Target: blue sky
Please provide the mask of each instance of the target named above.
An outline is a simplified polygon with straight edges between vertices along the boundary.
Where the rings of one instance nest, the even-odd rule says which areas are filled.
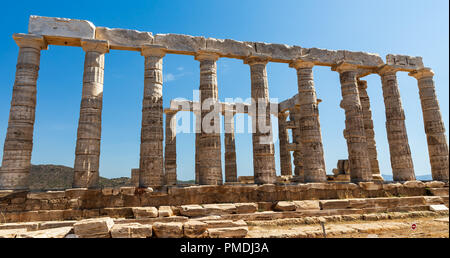
[[[290,1],[147,1],[128,3],[121,1],[8,1],[2,3],[3,12],[0,18],[0,154],[1,158],[7,126],[18,48],[12,38],[12,33],[27,32],[29,15],[72,18],[89,20],[97,26],[133,29],[155,33],[175,33],[224,39],[229,38],[242,41],[259,41],[338,50],[342,49],[378,53],[384,60],[387,53],[422,56],[424,63],[435,71],[436,89],[447,131],[449,127],[449,4],[447,0],[399,1],[352,1],[348,0]],[[48,50],[42,52],[39,80],[32,163],[73,166],[82,82],[84,54],[81,48],[50,46]],[[129,176],[131,168],[138,167],[144,70],[144,58],[137,52],[112,50],[106,55],[100,174],[105,177]],[[338,106],[341,100],[339,76],[328,67],[314,67],[314,74],[318,97],[324,101],[319,106],[327,174],[335,167],[338,159],[347,159],[347,149],[342,133],[345,125],[344,111]],[[431,173],[416,80],[405,73],[398,73],[399,86],[406,117],[406,123],[416,174],[422,175]],[[167,55],[164,59],[164,107],[168,106],[170,100],[179,97],[192,99],[192,91],[199,88],[199,63],[191,56]],[[240,60],[223,58],[218,61],[219,99],[240,97],[244,99],[250,97],[250,68]],[[380,168],[383,174],[391,174],[389,155],[385,126],[385,117],[380,78],[377,74],[366,77],[371,101]],[[271,63],[267,66],[270,98],[288,99],[297,92],[296,72],[286,64]],[[194,134],[177,134],[178,158],[178,178],[185,180],[194,178]],[[238,175],[252,175],[252,147],[250,134],[238,134],[236,138]],[[276,143],[276,155],[280,151]],[[279,158],[276,163],[279,174]]]

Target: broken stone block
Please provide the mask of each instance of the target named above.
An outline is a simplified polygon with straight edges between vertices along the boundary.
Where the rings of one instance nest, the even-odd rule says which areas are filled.
[[[274,206],[274,210],[277,211],[295,211],[296,209],[296,207],[294,203],[293,202],[285,201],[280,201]]]
[[[440,204],[438,205],[430,205],[430,210],[433,211],[447,211],[450,209],[448,208],[444,205]]]
[[[154,207],[133,207],[132,210],[135,217],[136,218],[154,218],[158,217],[158,209],[157,209]]]
[[[349,205],[349,200],[343,199],[345,200],[341,200],[337,199],[339,200],[323,200],[319,201],[320,206],[322,210],[327,209],[346,209]]]
[[[205,213],[205,209],[202,206],[198,205],[182,205],[180,210],[180,214],[184,216],[191,217],[198,217],[206,215]]]
[[[247,213],[253,213],[257,211],[258,207],[259,206],[255,203],[236,203],[235,205],[236,209],[236,213],[240,214]]]
[[[135,193],[135,189],[137,188],[133,187],[120,187],[120,193],[123,195],[134,195]]]
[[[61,227],[57,228],[49,229],[42,230],[25,232],[17,234],[16,238],[63,238],[71,232],[73,228],[71,227]]]
[[[248,232],[248,227],[231,227],[229,228],[210,228],[208,229],[209,237],[212,238],[242,238],[246,236]]]
[[[110,230],[114,224],[113,219],[107,217],[105,218],[98,218],[82,220],[78,222],[73,225],[74,233],[81,238],[97,238],[95,237],[110,238]]]
[[[155,222],[153,225],[153,232],[156,237],[161,238],[179,238],[183,237],[183,223],[177,222],[171,222],[167,223],[161,222]]]
[[[359,185],[362,189],[370,191],[375,190],[379,190],[383,189],[383,185],[382,184],[378,184],[373,182],[359,182]]]
[[[137,223],[128,223],[124,224],[116,224],[112,227],[111,232],[111,237],[114,238],[148,238],[152,236],[152,225],[145,224],[145,225]]]
[[[159,217],[169,217],[174,215],[172,208],[169,206],[160,206],[158,210]]]
[[[441,188],[445,186],[445,183],[440,181],[432,181],[428,182],[425,182],[425,187],[430,188]]]
[[[403,183],[403,186],[407,188],[424,188],[425,186],[425,184],[423,182],[419,181],[408,181]]]
[[[320,206],[319,201],[315,200],[305,200],[303,201],[293,201],[294,204],[297,211],[302,210],[320,210]]]
[[[153,44],[153,40],[154,40],[153,36],[151,32],[143,32],[135,30],[111,28],[103,27],[97,27],[95,34],[96,39],[103,40],[108,40],[109,44],[112,49],[127,50],[140,50],[143,44]],[[139,172],[139,169],[136,170]]]
[[[183,224],[184,232],[184,236],[188,238],[202,238],[207,237],[208,233],[207,232],[207,224],[203,222],[194,220],[191,220]]]
[[[22,228],[18,229],[6,229],[0,230],[0,238],[14,238],[19,234],[28,232],[27,231],[27,229],[25,228]]]

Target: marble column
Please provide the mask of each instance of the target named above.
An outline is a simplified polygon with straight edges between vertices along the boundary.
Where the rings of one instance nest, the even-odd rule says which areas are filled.
[[[349,161],[350,177],[352,182],[357,182],[372,181],[372,175],[370,167],[370,163],[365,134],[363,113],[361,103],[360,101],[356,76],[358,72],[356,65],[345,63],[341,63],[332,68],[340,74],[340,78],[342,98],[343,98],[340,105],[345,111],[345,125],[344,136],[347,142],[347,145]]]
[[[200,163],[199,148],[199,136],[201,129],[201,114],[197,114],[196,117],[196,122],[195,145],[195,184],[199,184],[199,179]]]
[[[236,153],[235,145],[234,122],[234,117],[235,113],[232,111],[225,111],[224,114],[225,139],[225,182],[237,182],[237,174]]]
[[[374,126],[372,118],[372,114],[370,104],[370,100],[367,91],[367,81],[362,80],[358,80],[358,86],[359,96],[362,108],[364,124],[364,127],[367,145],[370,162],[371,172],[372,170],[372,176],[373,180],[383,181],[379,168],[379,163],[377,157],[377,153],[375,137]]]
[[[105,53],[109,53],[109,45],[107,41],[99,40],[82,40],[81,45],[85,53],[85,57],[82,92],[82,98],[80,108],[80,114],[77,133],[77,138],[75,154],[73,188],[94,188],[98,187],[99,175],[99,160],[100,152],[101,130],[102,101],[103,89]]]
[[[205,105],[205,101],[213,105],[218,103],[217,72],[216,62],[219,57],[217,54],[205,51],[198,51],[195,57],[200,63],[200,101],[202,110],[201,111],[201,131],[199,134],[198,144],[199,166],[199,184],[204,185],[219,185],[223,184],[221,160],[220,118],[220,114],[218,109],[213,107],[202,107]]]
[[[0,190],[20,190],[29,188],[28,176],[31,168],[31,160],[33,141],[33,133],[35,118],[37,83],[40,60],[40,52],[47,49],[47,44],[43,36],[27,34],[14,34],[13,37],[16,43],[19,47],[16,69],[15,80],[13,88],[12,98],[6,138],[4,143],[3,158],[2,165],[0,169]]]
[[[274,152],[274,143],[268,139],[271,135],[271,125],[268,84],[266,66],[269,60],[265,57],[253,56],[245,59],[244,63],[250,65],[251,79],[251,92],[252,102],[255,106],[255,114],[252,115],[252,128],[254,129],[252,133],[253,149],[254,181],[257,184],[271,184],[276,182],[276,176]],[[265,118],[265,127],[270,128],[269,132],[260,127],[260,120]],[[265,114],[260,114],[259,109],[260,106],[266,107]]]
[[[294,124],[294,127],[290,128],[292,129],[292,143],[296,146],[293,152],[294,174],[297,178],[298,182],[305,182],[304,179],[304,171],[302,159],[302,155],[301,150],[302,152],[301,134],[299,125],[300,117],[299,107],[296,106],[289,109],[289,117],[290,121]]]
[[[415,77],[418,81],[418,85],[423,115],[424,127],[427,138],[429,156],[430,160],[433,180],[445,181],[449,182],[449,151],[447,143],[447,139],[445,133],[445,128],[440,109],[439,103],[436,94],[434,80],[433,81],[434,72],[429,68],[425,68],[412,72],[408,75]]]
[[[415,180],[414,168],[405,124],[405,116],[400,96],[396,74],[397,70],[387,65],[385,65],[379,69],[378,73],[381,77],[383,94],[385,106],[386,120],[386,127],[390,153],[390,157],[393,176],[394,181],[404,181]]]
[[[297,70],[298,82],[298,93],[299,114],[300,140],[302,148],[302,158],[305,182],[326,182],[327,179],[325,165],[323,148],[319,117],[317,97],[314,85],[313,73],[312,69],[314,65],[312,62],[307,62],[300,60],[296,60],[289,65]]]
[[[292,175],[291,153],[288,149],[289,139],[288,128],[287,130],[286,124],[287,114],[284,112],[280,112],[278,116],[278,125],[279,139],[280,161],[281,175],[288,176]]]
[[[164,176],[166,185],[177,185],[177,168],[176,155],[177,157],[176,148],[176,115],[177,111],[166,110],[165,115],[166,113],[165,128],[165,154],[164,158],[165,172]]]
[[[144,45],[141,49],[141,55],[145,57],[144,90],[142,113],[141,141],[140,150],[140,187],[145,187],[162,186],[164,182],[163,161],[163,141],[164,137],[163,124],[163,98],[162,94],[163,82],[162,68],[163,64],[163,58],[165,55],[165,48],[158,45]]]

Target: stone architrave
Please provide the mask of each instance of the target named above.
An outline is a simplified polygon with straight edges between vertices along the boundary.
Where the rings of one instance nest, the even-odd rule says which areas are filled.
[[[271,121],[270,112],[268,84],[266,66],[269,58],[260,56],[252,56],[245,59],[244,63],[250,65],[251,79],[251,90],[252,104],[254,104],[254,114],[252,114],[252,130],[253,154],[254,176],[254,182],[257,184],[271,184],[276,182],[276,176],[274,152],[274,146],[273,141],[270,141],[269,137],[271,137]],[[270,130],[263,130],[260,125],[263,118],[266,122],[264,127]],[[265,114],[260,114],[260,107],[266,107]]]
[[[98,187],[99,177],[99,165],[101,132],[101,125],[103,90],[104,70],[105,53],[109,53],[109,45],[107,41],[99,40],[86,39],[81,41],[81,45],[85,53],[85,58],[83,79],[82,98],[80,108],[80,114],[77,133],[77,138],[75,154],[73,188],[94,188]]]
[[[384,101],[385,105],[386,121],[386,127],[389,146],[392,171],[394,181],[411,181],[415,180],[414,168],[409,144],[405,122],[405,116],[400,96],[396,74],[397,70],[391,66],[385,65],[378,70],[378,74],[381,76]]]
[[[177,111],[165,110],[166,117],[165,124],[165,156],[164,158],[165,172],[164,176],[166,185],[177,185],[177,168],[176,155],[177,157],[176,148],[176,115]]]
[[[367,81],[362,80],[358,80],[358,84],[359,96],[362,108],[363,115],[364,121],[364,126],[369,156],[373,180],[379,181],[383,181],[379,168],[379,163],[377,157],[377,153],[375,137],[374,126],[372,118],[372,114],[370,106],[370,100],[367,91]]]
[[[300,60],[296,60],[289,65],[297,70],[298,84],[299,123],[300,139],[302,149],[301,154],[303,164],[304,176],[304,182],[327,182],[324,156],[322,140],[319,117],[317,97],[314,85],[313,73],[312,69],[314,65],[312,62],[307,62]]]
[[[4,145],[2,165],[0,169],[0,189],[14,190],[29,189],[28,177],[31,167],[31,159],[33,143],[33,133],[35,118],[36,99],[38,74],[40,62],[40,56],[41,50],[47,50],[47,44],[43,36],[27,34],[14,34],[13,37],[16,43],[19,47],[16,69],[7,133]]]
[[[163,98],[162,94],[163,82],[162,68],[163,64],[163,58],[165,55],[165,48],[157,45],[143,45],[141,55],[145,57],[144,94],[143,100],[140,155],[140,187],[162,186],[164,182],[163,161],[163,141],[164,137],[163,124]]]
[[[347,142],[350,176],[352,182],[357,182],[372,181],[372,175],[370,167],[370,163],[365,134],[363,113],[359,95],[357,81],[356,77],[358,72],[356,65],[343,62],[332,68],[340,74],[340,78],[342,98],[343,98],[340,105],[345,111],[345,123],[344,136]]]
[[[447,139],[445,133],[445,128],[440,109],[439,103],[436,94],[434,80],[433,81],[434,72],[429,68],[425,68],[411,72],[409,75],[415,77],[418,81],[418,85],[423,115],[424,127],[427,138],[428,148],[433,180],[444,181],[449,181],[449,151],[447,143]]]
[[[278,123],[279,139],[280,159],[281,175],[289,176],[292,175],[291,153],[289,151],[287,146],[289,142],[289,138],[288,129],[286,128],[286,124],[287,114],[283,112],[280,112],[278,116]]]
[[[220,114],[216,107],[212,106],[218,103],[217,72],[217,68],[216,61],[218,60],[219,56],[213,52],[199,50],[194,58],[200,62],[200,88],[201,122],[201,131],[198,136],[199,173],[199,184],[204,185],[219,185],[223,184],[221,160],[220,118]],[[209,119],[212,112],[214,119]],[[205,107],[206,104],[212,104],[209,106]],[[205,124],[206,120],[209,124]]]

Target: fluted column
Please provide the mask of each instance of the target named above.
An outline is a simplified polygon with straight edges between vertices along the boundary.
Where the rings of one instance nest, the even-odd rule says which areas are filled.
[[[234,117],[235,113],[232,111],[225,111],[224,114],[225,139],[225,182],[237,182],[237,174],[236,153],[235,145],[234,122]]]
[[[301,150],[302,152],[301,134],[299,125],[300,117],[299,106],[295,106],[290,109],[289,110],[289,117],[290,121],[294,123],[295,128],[292,128],[292,136],[293,142],[291,143],[295,145],[295,149],[293,151],[294,175],[299,179],[296,179],[300,182],[305,182],[304,179],[304,171],[303,166],[302,155]]]
[[[326,173],[323,148],[318,109],[318,105],[316,93],[314,85],[313,73],[312,69],[314,64],[310,62],[305,62],[301,60],[296,60],[289,65],[297,70],[299,95],[298,93],[299,115],[300,139],[302,147],[302,158],[305,182],[324,182],[327,180]]]
[[[364,126],[367,145],[370,162],[370,165],[372,173],[373,180],[382,181],[383,179],[380,172],[379,167],[379,163],[377,157],[377,153],[374,128],[372,117],[372,114],[370,106],[370,100],[367,91],[367,81],[362,80],[358,80],[358,84],[359,96],[362,108],[364,122]]]
[[[378,72],[381,77],[383,94],[385,106],[386,120],[386,127],[390,153],[390,157],[393,176],[394,181],[404,181],[415,180],[414,168],[405,124],[405,116],[400,96],[396,74],[397,70],[385,64]]]
[[[177,168],[176,155],[177,157],[176,148],[176,115],[177,111],[166,110],[165,115],[166,113],[165,128],[165,154],[164,158],[165,172],[164,176],[166,185],[177,185]]]
[[[287,176],[292,175],[292,171],[291,156],[289,149],[288,150],[289,139],[288,128],[287,130],[286,124],[287,114],[283,112],[280,112],[278,116],[278,123],[279,141],[280,157],[280,161],[281,175],[283,175]]]
[[[259,184],[276,183],[276,176],[274,152],[274,146],[273,141],[268,140],[271,135],[271,121],[270,112],[268,84],[266,66],[268,59],[264,57],[253,56],[245,59],[244,62],[250,66],[251,78],[251,92],[252,102],[255,111],[252,117],[252,128],[255,130],[252,132],[253,150],[254,180],[255,183]],[[261,124],[262,119],[265,119],[265,128],[270,128],[268,132],[261,127],[262,123]],[[265,114],[261,114],[259,110],[261,106],[266,107]]]
[[[361,103],[359,98],[358,87],[356,78],[357,72],[357,67],[354,65],[346,63],[342,63],[332,68],[339,73],[340,77],[342,100],[340,105],[345,111],[345,115],[346,119],[345,124],[344,137],[346,138],[348,151],[350,175],[352,182],[372,181],[372,174],[370,168],[370,164],[364,127],[364,121]]]
[[[216,62],[219,57],[217,54],[205,51],[199,51],[195,57],[200,63],[200,87],[201,121],[201,126],[202,130],[199,134],[198,144],[199,166],[199,184],[206,185],[219,185],[223,183],[221,160],[220,118],[219,110],[218,110],[212,106],[218,103],[218,95],[216,66]]]
[[[140,149],[140,171],[141,178],[140,183],[140,187],[160,186],[164,184],[163,159],[163,140],[164,136],[163,127],[163,98],[162,94],[163,82],[162,68],[163,64],[163,58],[165,55],[165,48],[158,45],[144,45],[141,49],[141,55],[145,57],[144,90],[142,113],[141,142]]]
[[[201,129],[201,113],[197,114],[196,115],[196,122],[195,145],[195,184],[199,184],[199,177],[200,165],[199,146],[199,137]]]
[[[28,176],[31,168],[31,160],[33,141],[33,133],[35,118],[37,83],[40,60],[40,50],[47,50],[47,44],[43,36],[24,34],[14,34],[13,37],[19,48],[13,91],[7,132],[4,145],[2,165],[0,169],[0,189],[20,190],[29,188]]]
[[[449,151],[447,143],[447,139],[445,133],[445,127],[443,122],[439,104],[436,94],[434,80],[433,81],[434,72],[429,68],[424,68],[410,73],[409,75],[415,77],[418,81],[418,85],[423,115],[424,127],[427,137],[428,149],[431,166],[433,180],[445,181],[449,181]]]
[[[77,133],[77,138],[75,156],[73,188],[94,188],[98,187],[99,175],[99,160],[100,152],[101,130],[102,100],[103,93],[104,65],[105,53],[109,53],[109,45],[107,41],[99,40],[82,40],[81,45],[85,53],[85,58],[83,79],[82,98],[80,108],[80,114]]]

